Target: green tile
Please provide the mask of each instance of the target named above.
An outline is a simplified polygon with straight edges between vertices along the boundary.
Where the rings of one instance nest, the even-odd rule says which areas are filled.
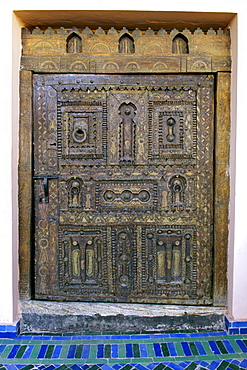
[[[130,359],[128,358],[119,358],[117,359],[109,359],[108,362],[111,363],[126,363],[126,364],[130,362]]]
[[[64,358],[68,359],[67,358],[69,347],[69,345],[62,345],[62,349],[60,355],[60,359],[64,359]]]
[[[89,359],[90,358],[96,359],[97,357],[96,358],[97,350],[97,346],[95,343],[94,345],[90,345]]]
[[[205,350],[208,355],[212,355],[213,353],[210,346],[209,347],[209,343],[206,341],[207,342],[203,342],[203,346]]]
[[[152,370],[162,370],[167,367],[165,365],[160,363],[161,364],[159,364]]]
[[[172,362],[174,358],[169,356],[170,357],[153,357],[152,362],[157,363],[162,362],[160,361],[165,362]]]
[[[165,343],[161,343],[161,347],[164,358],[165,357],[171,356],[170,355],[167,344]]]
[[[222,342],[217,340],[215,343],[216,343],[219,349],[222,354],[228,354],[228,352],[225,347],[223,343]]]
[[[111,346],[110,344],[106,344],[104,347],[104,357],[107,358],[111,358]]]
[[[83,344],[78,344],[80,345],[77,345],[75,353],[75,358],[81,358],[83,348]]]
[[[234,364],[228,364],[228,367],[233,370],[239,370],[240,368],[240,367]]]
[[[184,356],[184,352],[180,343],[175,343],[175,348],[177,352],[178,356]]]
[[[2,353],[0,357],[2,358],[6,358],[9,354],[11,350],[13,347],[13,345],[7,345],[3,352]]]
[[[30,370],[35,367],[33,366],[35,365],[29,365],[24,367],[23,366],[22,370]]]
[[[243,354],[241,353],[239,354],[224,354],[218,355],[220,359],[226,359],[239,358],[243,357]]]
[[[226,361],[222,361],[222,363],[218,366],[217,370],[225,370],[228,366],[229,363]]]
[[[53,352],[55,345],[48,345],[47,352],[46,350],[45,358],[46,358],[50,359],[53,353]]]
[[[119,344],[118,347],[118,352],[119,358],[126,358],[126,352],[124,344]]]
[[[153,345],[151,343],[147,343],[146,345],[147,349],[148,357],[152,357],[151,358],[155,356],[154,349],[153,350]]]
[[[65,365],[63,365],[59,367],[55,370],[66,370],[67,368],[67,366]]]
[[[139,358],[140,357],[140,353],[139,344],[135,343],[132,345],[133,351],[133,353],[135,358]]]
[[[30,362],[30,359],[36,359],[38,354],[40,350],[40,345],[34,345],[34,347],[29,359]]]
[[[98,370],[99,368],[99,366],[95,365],[94,365],[88,368],[90,369],[87,370]]]
[[[199,353],[196,346],[194,342],[190,343],[189,342],[189,346],[193,355],[199,355]]]
[[[127,365],[125,366],[120,370],[129,370],[133,368],[134,367],[129,364],[125,364]],[[89,368],[88,370],[90,370]]]
[[[27,345],[21,345],[21,346],[18,351],[15,358],[22,358],[23,355],[27,347]]]
[[[186,367],[185,370],[193,370],[199,365],[195,363],[190,363],[192,364],[188,364],[190,365]]]

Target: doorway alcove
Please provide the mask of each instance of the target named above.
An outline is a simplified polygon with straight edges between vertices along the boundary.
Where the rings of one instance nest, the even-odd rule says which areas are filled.
[[[143,30],[144,13],[141,20],[132,24],[132,36],[135,41],[135,53],[131,55],[118,55],[118,41],[121,36],[121,29],[118,24],[116,28],[110,28],[111,32],[98,33],[87,28],[82,23],[72,24],[83,29],[79,31],[82,39],[87,45],[80,56],[76,55],[70,56],[71,60],[64,56],[63,45],[69,33],[65,28],[68,24],[59,24],[60,30],[56,31],[47,30],[23,31],[23,42],[24,50],[22,59],[21,86],[22,95],[21,108],[23,114],[21,118],[20,131],[21,139],[25,138],[25,149],[21,147],[20,168],[19,177],[21,193],[20,204],[20,266],[21,270],[20,291],[23,301],[24,330],[31,327],[37,331],[33,324],[34,315],[42,316],[47,321],[47,310],[54,311],[53,317],[50,322],[49,332],[54,323],[55,311],[60,310],[59,319],[64,316],[63,310],[68,310],[69,304],[33,301],[32,273],[33,275],[30,231],[31,227],[30,196],[32,185],[32,141],[31,130],[33,123],[31,107],[33,86],[32,87],[33,74],[45,73],[54,74],[64,73],[103,74],[152,74],[156,76],[163,75],[176,74],[193,76],[210,74],[215,80],[215,146],[214,169],[215,173],[214,202],[214,259],[211,266],[214,272],[211,307],[201,306],[197,308],[164,306],[147,306],[123,305],[95,303],[88,306],[84,303],[75,305],[76,309],[87,311],[87,307],[92,309],[95,314],[98,308],[102,315],[107,306],[112,309],[112,315],[101,324],[101,331],[109,331],[114,324],[116,312],[124,315],[123,325],[119,330],[126,328],[126,317],[138,315],[138,319],[131,329],[138,326],[144,330],[146,326],[142,328],[141,322],[150,309],[155,320],[150,319],[149,328],[158,328],[154,321],[165,323],[162,328],[174,328],[178,325],[183,324],[184,311],[189,312],[190,317],[199,317],[198,322],[199,328],[206,316],[208,320],[205,325],[211,327],[223,324],[221,319],[226,298],[226,253],[228,233],[228,207],[229,187],[227,171],[229,154],[229,123],[230,57],[229,50],[230,40],[228,32],[220,30],[214,31],[211,26],[224,28],[227,24],[226,19],[205,25],[200,30],[197,26],[203,26],[199,22],[193,25],[194,29],[179,31],[181,27],[177,21],[179,14],[169,21],[177,28],[170,31],[159,31],[160,25],[166,30],[168,21],[160,18],[153,34]],[[203,50],[199,53],[193,53],[193,47],[189,49],[188,55],[175,55],[172,59],[172,40],[183,31],[190,44],[195,45],[201,41],[205,41]],[[170,324],[165,324],[167,312],[178,312],[178,319],[171,323],[171,315],[168,319]],[[222,50],[215,48],[210,49],[209,44],[213,45],[216,40],[221,42],[223,46]],[[128,26],[131,19],[129,12],[124,13],[128,13],[128,22],[125,14],[121,22],[123,26]],[[138,309],[143,309],[143,315],[135,314]],[[89,330],[90,326],[85,326],[82,330]],[[74,314],[77,324],[80,319]],[[96,25],[105,28],[101,22]],[[142,33],[137,35],[136,27]],[[227,113],[228,120],[223,119]],[[84,312],[80,318],[87,316]],[[93,42],[92,33],[96,36]],[[25,18],[26,14],[18,14]],[[192,25],[188,21],[188,29]],[[164,316],[159,316],[161,310]],[[26,26],[31,28],[27,21]],[[49,26],[58,26],[50,23]],[[92,25],[87,22],[87,27]],[[221,106],[224,105],[224,113]],[[224,160],[221,159],[224,152]]]

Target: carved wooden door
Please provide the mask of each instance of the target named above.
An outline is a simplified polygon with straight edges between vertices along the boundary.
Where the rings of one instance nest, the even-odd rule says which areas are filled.
[[[212,304],[212,233],[213,211],[213,133],[214,75],[130,75],[36,74],[34,78],[34,164],[35,238],[35,298],[41,299],[93,301],[193,304]]]

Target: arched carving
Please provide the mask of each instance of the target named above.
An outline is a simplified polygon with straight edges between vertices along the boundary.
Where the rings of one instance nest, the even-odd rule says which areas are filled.
[[[119,40],[119,53],[123,53],[127,54],[131,53],[135,53],[135,48],[134,39],[128,34],[126,33],[122,35]]]
[[[183,34],[179,33],[174,38],[172,42],[172,53],[175,54],[188,54],[189,52],[188,40]]]
[[[179,175],[174,175],[169,181],[168,185],[171,192],[171,203],[174,207],[175,206],[183,205],[185,201],[185,190],[187,186],[187,182],[185,178],[183,176]]]
[[[81,53],[82,51],[82,42],[81,38],[78,34],[74,33],[72,33],[72,34],[68,36],[67,41],[66,49],[67,53]]]
[[[134,118],[136,114],[136,106],[131,103],[122,103],[119,108],[119,114],[122,119],[120,130],[120,162],[132,163],[134,162],[135,146],[134,148],[135,134],[135,123]]]
[[[81,192],[82,188],[82,180],[79,178],[75,177],[70,179],[67,181],[67,186],[66,186],[68,194],[68,202],[69,208],[78,208],[82,206],[82,196]]]

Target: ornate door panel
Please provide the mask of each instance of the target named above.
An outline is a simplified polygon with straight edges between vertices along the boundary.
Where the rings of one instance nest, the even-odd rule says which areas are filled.
[[[197,304],[212,304],[212,233],[213,211],[213,135],[214,77],[210,75],[114,75],[44,74],[34,76],[34,188],[35,210],[35,297],[39,299],[95,301]]]

